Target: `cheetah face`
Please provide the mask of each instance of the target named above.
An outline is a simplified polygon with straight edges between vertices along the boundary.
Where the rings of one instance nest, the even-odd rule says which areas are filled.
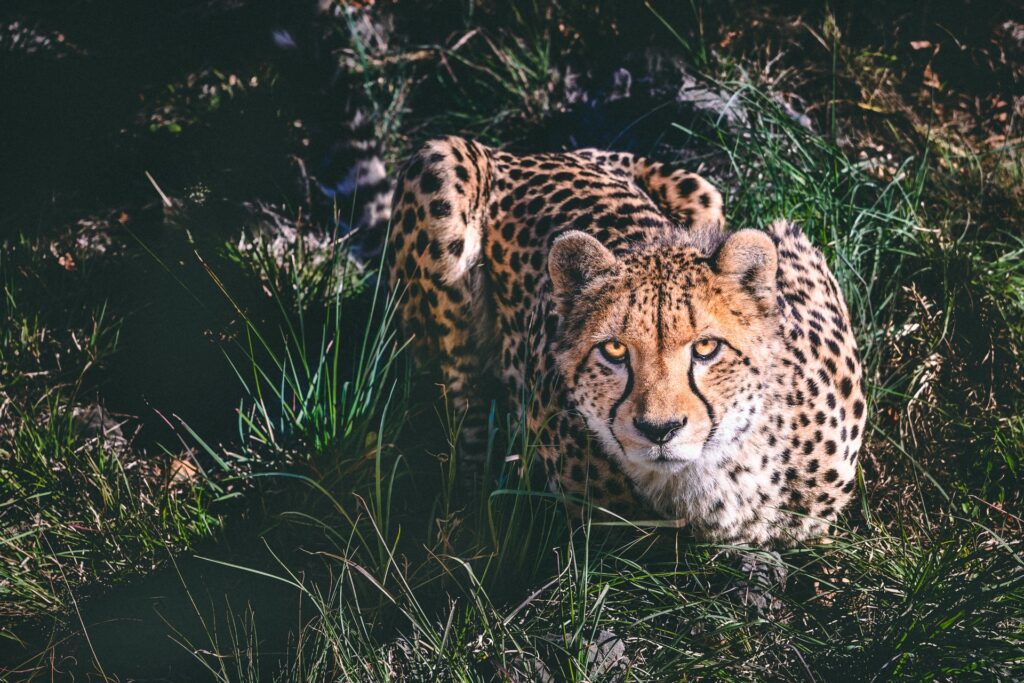
[[[775,278],[778,259],[773,242],[764,233],[745,229],[724,239],[712,255],[689,246],[659,245],[615,256],[594,238],[579,232],[567,233],[554,242],[549,258],[549,270],[562,317],[557,340],[558,363],[574,405],[610,454],[616,454],[628,468],[679,470],[696,461],[715,462],[735,453],[758,424],[764,402],[764,375],[779,347]]]

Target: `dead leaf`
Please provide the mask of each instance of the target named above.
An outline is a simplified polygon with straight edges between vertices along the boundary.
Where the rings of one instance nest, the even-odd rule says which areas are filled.
[[[196,466],[187,460],[179,459],[176,458],[171,460],[169,467],[170,483],[179,483],[192,480],[196,477],[198,470]]]

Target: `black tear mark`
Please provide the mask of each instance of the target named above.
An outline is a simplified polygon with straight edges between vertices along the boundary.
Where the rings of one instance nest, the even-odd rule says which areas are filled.
[[[619,408],[632,391],[634,382],[633,372],[631,366],[627,363],[626,367],[627,373],[627,381],[623,393],[612,407],[609,414],[608,423],[609,430],[612,436],[619,448],[625,459],[625,450],[615,432],[614,425],[615,418]]]
[[[717,430],[717,424],[713,408],[699,390],[695,382],[694,371],[695,364],[691,361],[688,373],[688,379],[689,385],[694,394],[698,397],[705,407],[712,426],[711,431],[711,435]]]

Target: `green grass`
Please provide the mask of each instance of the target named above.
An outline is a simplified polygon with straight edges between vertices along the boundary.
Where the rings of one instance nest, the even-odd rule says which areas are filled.
[[[134,452],[129,441],[131,422],[112,419],[115,432],[104,434],[87,428],[75,413],[89,404],[86,379],[116,351],[119,324],[110,318],[105,302],[86,301],[104,287],[96,264],[79,263],[73,271],[60,267],[39,242],[22,239],[4,243],[0,255],[3,300],[0,304],[0,378],[0,518],[3,530],[0,568],[0,611],[5,617],[64,612],[72,605],[77,588],[95,583],[97,576],[109,581],[147,571],[166,560],[167,554],[187,547],[193,539],[208,535],[220,522],[209,508],[215,493],[200,483],[184,486],[173,480],[172,460]],[[13,637],[6,627],[0,627],[0,636]]]
[[[168,553],[187,547],[192,540],[211,534],[220,522],[210,509],[215,492],[173,482],[168,471],[157,471],[121,446],[99,437],[82,436],[71,413],[71,399],[55,392],[45,403],[14,412],[15,425],[6,429],[0,449],[0,486],[5,534],[0,583],[8,616],[32,612],[66,610],[73,590],[102,576],[107,581],[156,567],[166,559]]]
[[[491,470],[475,495],[458,502],[459,467],[453,451],[460,425],[429,376],[414,367],[393,322],[397,294],[349,261],[342,246],[316,253],[301,239],[279,260],[263,242],[241,251],[233,224],[212,242],[218,255],[198,254],[236,318],[222,348],[238,386],[237,433],[223,443],[178,420],[180,443],[154,450],[95,438],[77,428],[72,410],[103,392],[91,379],[117,358],[118,326],[98,264],[61,269],[41,242],[26,238],[3,246],[0,345],[0,629],[11,642],[20,640],[19,671],[43,676],[68,639],[102,626],[76,615],[116,585],[168,570],[195,628],[167,617],[166,632],[207,676],[220,681],[423,680],[538,680],[545,670],[556,680],[1016,680],[1024,674],[1024,561],[1019,506],[1024,433],[1020,353],[1024,344],[1024,247],[1011,222],[1020,160],[1013,150],[964,157],[938,133],[913,150],[874,130],[896,153],[883,174],[836,138],[842,119],[820,134],[795,123],[769,88],[737,59],[717,61],[702,25],[667,34],[747,116],[739,127],[673,128],[672,136],[685,136],[723,191],[731,227],[765,227],[776,218],[796,219],[828,257],[849,305],[865,368],[870,418],[857,495],[829,543],[783,553],[790,580],[774,616],[749,612],[738,598],[734,548],[707,546],[659,524],[576,522],[531,476],[536,444],[517,417],[494,410]],[[592,55],[608,47],[602,32],[576,34],[585,11],[566,2],[545,15],[537,6],[467,10],[455,39],[433,49],[449,64],[382,62],[356,42],[359,84],[380,121],[389,158],[400,158],[408,139],[425,130],[474,134],[496,144],[515,142],[551,116],[552,68],[569,54]],[[267,614],[254,593],[225,591],[209,604],[176,562],[196,554],[210,567],[289,591],[293,611]],[[78,670],[114,681],[104,650],[91,642]],[[186,483],[169,481],[168,465],[183,452],[187,445],[200,474]],[[614,666],[601,662],[593,644],[612,633],[626,656]],[[833,44],[835,79],[864,64]],[[30,619],[56,625],[45,643],[35,643],[22,627]],[[284,638],[267,626],[276,620],[295,624]],[[190,109],[190,125],[202,125],[203,107]],[[353,30],[349,17],[338,20],[337,32]],[[436,95],[434,106],[405,107]]]

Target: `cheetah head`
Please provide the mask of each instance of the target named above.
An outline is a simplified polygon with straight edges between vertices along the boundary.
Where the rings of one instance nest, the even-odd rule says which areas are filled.
[[[677,471],[696,461],[715,462],[736,452],[757,426],[767,399],[765,376],[781,346],[776,295],[777,252],[772,240],[764,232],[743,229],[728,236],[717,231],[710,245],[666,243],[644,244],[617,256],[590,235],[575,230],[561,235],[552,245],[547,264],[561,319],[556,341],[557,362],[572,402],[607,450],[630,468]]]

